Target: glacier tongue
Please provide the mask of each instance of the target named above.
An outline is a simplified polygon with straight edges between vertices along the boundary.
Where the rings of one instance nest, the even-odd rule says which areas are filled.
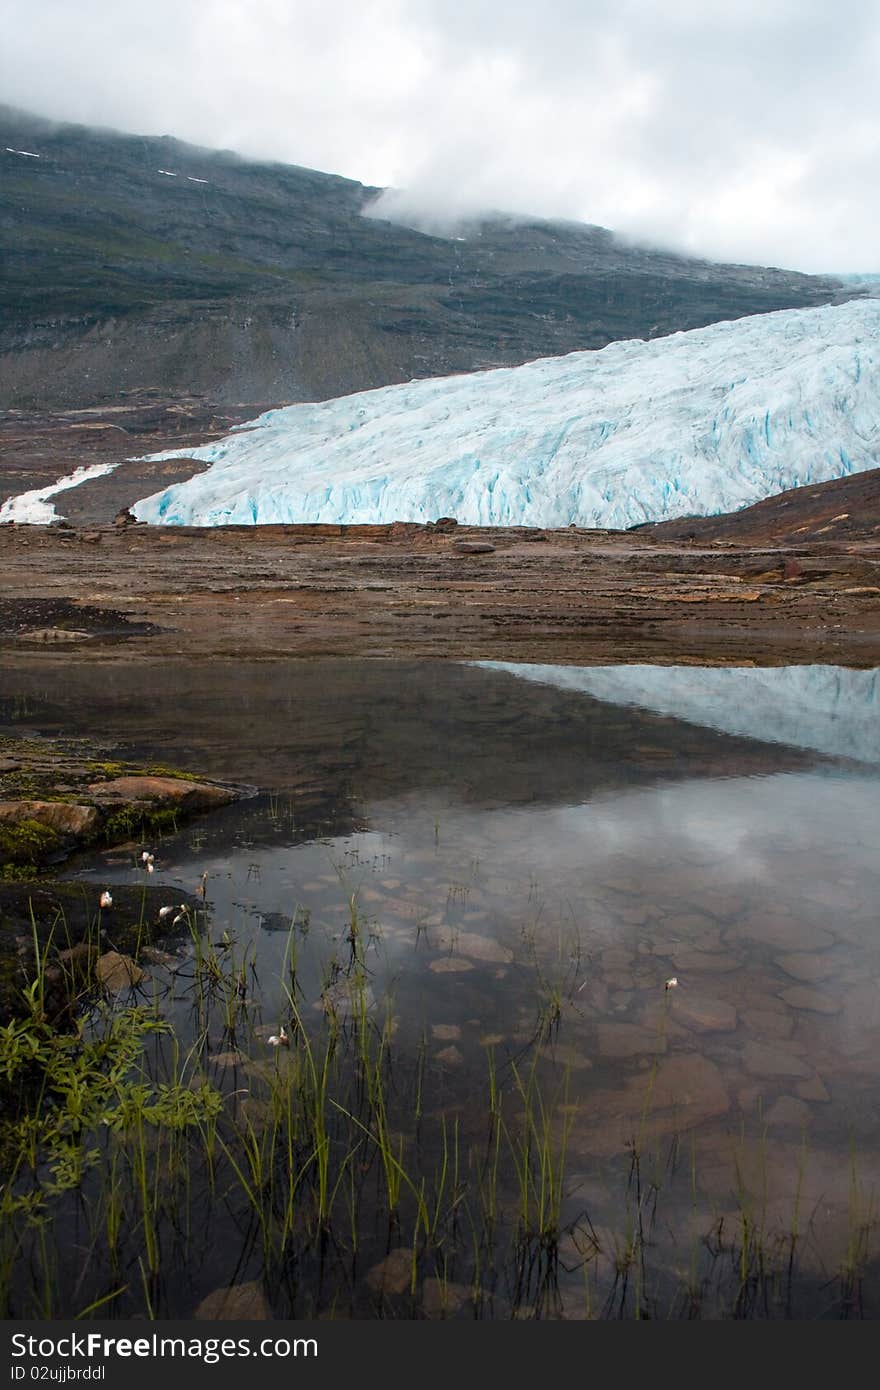
[[[139,519],[156,524],[371,523],[456,516],[463,524],[624,527],[649,521],[734,510],[793,486],[835,478],[880,464],[880,300],[868,299],[835,306],[748,317],[650,341],[635,340],[510,368],[386,387],[325,402],[272,410],[207,447],[154,454],[150,458],[195,457],[213,464],[209,471],[141,501],[132,509]]]

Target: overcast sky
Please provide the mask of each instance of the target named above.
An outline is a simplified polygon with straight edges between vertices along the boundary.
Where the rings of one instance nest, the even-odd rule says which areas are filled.
[[[401,215],[416,220],[494,207],[597,222],[636,237],[718,258],[782,265],[805,270],[880,271],[880,0],[485,0],[0,0],[2,99],[44,115],[183,139],[349,175],[364,182],[407,190],[393,199]]]

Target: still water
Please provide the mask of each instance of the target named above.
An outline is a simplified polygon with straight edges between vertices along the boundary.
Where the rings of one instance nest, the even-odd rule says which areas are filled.
[[[491,1269],[448,1238],[442,1267],[407,1266],[396,1284],[393,1254],[413,1248],[413,1232],[372,1227],[344,1278],[301,1258],[298,1280],[276,1281],[257,1242],[243,1248],[240,1219],[215,1209],[197,1268],[167,1273],[157,1315],[188,1316],[215,1288],[262,1279],[275,1315],[398,1316],[805,1315],[878,1314],[880,1234],[880,673],[822,667],[787,669],[583,668],[323,662],[138,671],[72,665],[63,691],[43,689],[38,669],[17,674],[3,708],[18,725],[114,738],[122,756],[156,758],[251,786],[256,794],[153,844],[157,883],[192,893],[207,874],[198,941],[170,932],[142,987],[188,1047],[198,1042],[215,1083],[247,1114],[267,1070],[289,1064],[269,1035],[348,1027],[358,1013],[394,1048],[395,1126],[408,1155],[427,1148],[436,1183],[438,1145],[453,1132],[462,1193],[485,1138],[493,1085],[508,1094],[510,1136],[523,1113],[540,1115],[561,1173],[557,1230],[523,1261]],[[247,1040],[230,1033],[221,1016],[193,1013],[191,960],[210,945],[244,962],[251,982]],[[94,889],[141,881],[140,845],[106,851],[72,870]],[[501,1223],[516,1224],[516,1182],[500,1195]],[[350,984],[354,934],[358,942],[358,986]]]

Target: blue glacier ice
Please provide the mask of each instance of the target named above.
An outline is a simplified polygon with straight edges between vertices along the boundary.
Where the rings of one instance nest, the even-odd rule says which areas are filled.
[[[602,667],[582,667],[477,661],[476,666],[508,673],[518,678],[584,694],[607,702],[632,705],[730,734],[789,745],[874,764],[880,762],[880,669],[855,670],[828,664],[777,668],[662,666],[633,664]]]
[[[138,518],[151,523],[205,525],[287,522],[370,523],[455,516],[464,524],[627,527],[641,522],[737,509],[792,486],[826,480],[880,464],[880,302],[871,298],[838,306],[754,316],[648,342],[635,340],[510,368],[413,382],[327,401],[272,410],[207,447],[156,454],[154,459],[191,455],[212,464],[209,471],[141,501],[133,509]]]
[[[156,524],[218,525],[290,522],[371,523],[456,516],[463,524],[626,527],[649,521],[735,510],[792,486],[827,480],[880,464],[880,300],[871,298],[834,306],[753,316],[647,342],[633,340],[511,368],[412,382],[327,401],[274,409],[205,447],[161,452],[151,459],[191,456],[210,463],[208,471],[138,502],[132,510],[140,520]]]

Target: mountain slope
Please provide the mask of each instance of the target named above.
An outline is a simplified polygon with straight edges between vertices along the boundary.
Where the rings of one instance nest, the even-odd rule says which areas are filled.
[[[624,527],[676,517],[730,511],[785,489],[876,467],[880,457],[880,300],[863,300],[839,306],[750,317],[646,343],[637,340],[512,368],[385,388],[326,402],[274,410],[204,448],[156,454],[157,459],[187,455],[212,464],[210,470],[139,503],[133,511],[151,523],[209,525],[237,523],[430,521],[448,513],[471,525],[500,525]]]
[[[531,360],[638,336],[648,338],[744,315],[833,302],[857,293],[834,280],[748,266],[725,266],[624,245],[603,229],[582,224],[495,219],[467,228],[465,240],[431,236],[362,215],[379,190],[296,166],[250,162],[164,138],[144,138],[51,123],[0,106],[0,160],[4,193],[0,235],[4,272],[0,302],[0,405],[41,408],[109,402],[135,391],[260,403],[323,399],[394,382]]]

